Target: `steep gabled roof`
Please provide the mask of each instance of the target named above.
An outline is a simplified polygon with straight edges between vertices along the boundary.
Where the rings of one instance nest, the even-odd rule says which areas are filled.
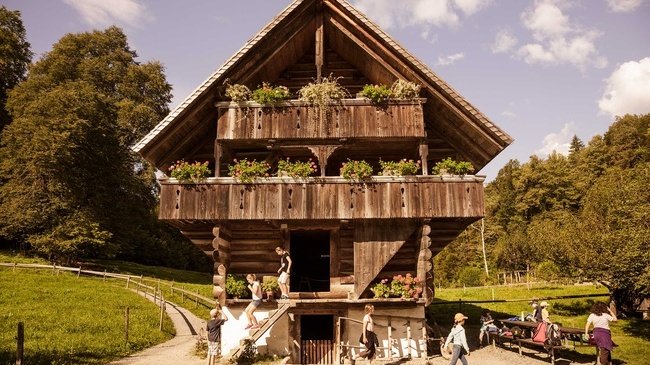
[[[223,83],[228,79],[233,83],[244,83],[255,86],[263,81],[272,81],[313,46],[318,19],[324,23],[326,40],[331,47],[360,70],[368,73],[367,77],[376,83],[390,83],[399,77],[423,85],[423,94],[428,100],[424,107],[425,118],[429,132],[442,138],[480,169],[512,142],[512,138],[496,126],[425,65],[401,46],[361,13],[344,0],[295,0],[268,24],[193,92],[133,148],[159,168],[166,166],[205,140],[206,136],[213,132],[216,121],[214,103],[223,99]]]

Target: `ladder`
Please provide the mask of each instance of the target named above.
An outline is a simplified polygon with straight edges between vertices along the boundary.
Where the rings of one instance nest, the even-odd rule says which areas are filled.
[[[240,341],[240,346],[232,350],[228,356],[230,358],[234,360],[241,354],[249,342],[255,343],[260,338],[286,313],[289,309],[296,306],[295,302],[290,301],[279,304],[278,309],[269,313],[269,317],[260,321],[260,327],[256,329],[251,330],[250,335]]]

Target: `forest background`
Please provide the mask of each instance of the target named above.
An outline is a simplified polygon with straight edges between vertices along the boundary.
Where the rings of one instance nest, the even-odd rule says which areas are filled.
[[[123,31],[115,26],[102,31],[65,35],[34,64],[19,12],[0,8],[0,248],[29,250],[56,262],[69,262],[84,258],[116,258],[185,269],[210,271],[209,259],[175,229],[157,221],[158,188],[154,169],[129,148],[169,112],[171,89],[160,62],[139,62]],[[574,136],[568,156],[554,153],[545,158],[534,156],[524,163],[511,159],[485,188],[486,218],[474,224],[435,258],[437,284],[466,286],[496,283],[498,272],[528,270],[544,280],[597,281],[608,287],[619,308],[630,310],[641,299],[650,295],[650,231],[650,115],[627,115],[616,118],[605,134],[593,137],[587,144]],[[483,227],[485,254],[480,236]]]

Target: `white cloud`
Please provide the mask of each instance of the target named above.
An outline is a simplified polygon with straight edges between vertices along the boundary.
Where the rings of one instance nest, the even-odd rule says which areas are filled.
[[[634,114],[642,114],[650,112],[650,57],[647,57],[637,62],[632,60],[619,66],[606,81],[606,89],[598,104],[601,111],[613,115],[623,115],[627,113]]]
[[[572,23],[569,17],[565,15],[561,6],[567,6],[568,3],[555,0],[538,0],[533,7],[524,12],[521,17],[525,27],[530,30],[535,41],[522,46],[514,53],[529,64],[570,64],[583,71],[588,67],[604,68],[607,64],[607,59],[599,54],[595,44],[596,39],[602,34],[598,31],[586,29]]]
[[[572,139],[575,134],[575,126],[574,122],[570,122],[565,124],[562,129],[559,133],[551,133],[544,137],[543,142],[543,146],[534,153],[541,156],[546,156],[550,154],[554,151],[562,154],[567,155],[570,147],[570,143]]]
[[[467,17],[475,14],[490,4],[492,0],[410,0],[406,5],[403,1],[387,0],[355,0],[353,5],[382,27],[388,29],[416,26],[424,28],[423,37],[431,41],[430,27],[455,27],[459,26],[463,17]]]
[[[437,61],[436,65],[441,66],[445,66],[454,64],[455,62],[464,58],[465,57],[464,53],[456,53],[451,55],[438,57],[438,61]]]
[[[122,23],[134,27],[141,27],[143,23],[151,20],[152,18],[144,5],[140,3],[140,0],[113,0],[109,1],[103,0],[62,0],[67,4],[76,9],[87,23],[94,26],[104,26],[116,23]]]
[[[634,10],[640,6],[645,0],[607,0],[607,3],[610,9],[615,12],[629,12]]]
[[[495,42],[491,47],[493,53],[505,53],[510,51],[518,42],[517,38],[513,35],[507,30],[501,30],[496,36]]]
[[[502,115],[508,118],[514,118],[518,115],[513,111],[515,104],[514,102],[510,102],[508,105],[507,109],[500,113]]]

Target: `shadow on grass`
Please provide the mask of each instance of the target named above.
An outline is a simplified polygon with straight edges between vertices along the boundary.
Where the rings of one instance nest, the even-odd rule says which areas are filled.
[[[41,349],[34,351],[25,349],[23,364],[36,365],[65,364],[103,364],[118,357],[118,354],[110,356],[87,352],[69,353],[64,353],[56,351]],[[11,352],[4,350],[0,350],[0,365],[4,365],[15,364],[16,358],[15,352]]]
[[[650,341],[650,321],[645,321],[639,318],[630,318],[623,327],[623,330],[627,333],[631,334],[632,336],[641,338],[646,341]]]
[[[579,316],[589,312],[591,308],[596,301],[592,299],[587,299],[582,301],[573,301],[567,304],[559,302],[553,304],[553,313],[562,316]]]

